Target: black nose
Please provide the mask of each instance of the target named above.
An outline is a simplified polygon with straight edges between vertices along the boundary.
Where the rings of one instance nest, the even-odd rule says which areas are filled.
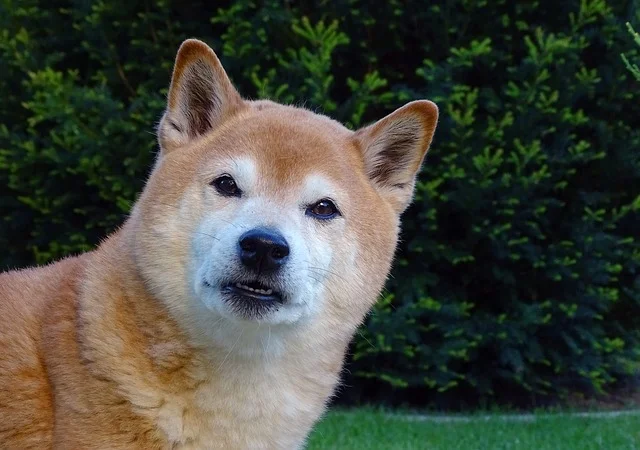
[[[261,228],[256,228],[246,232],[239,238],[239,255],[242,262],[246,267],[261,273],[270,272],[278,269],[284,264],[290,252],[290,250],[287,242],[281,234],[275,231]]]

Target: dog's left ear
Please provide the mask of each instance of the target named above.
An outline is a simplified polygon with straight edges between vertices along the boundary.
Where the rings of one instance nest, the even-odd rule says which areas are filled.
[[[422,100],[409,103],[377,122],[355,132],[355,139],[363,154],[366,172],[376,188],[389,200],[398,213],[403,212],[411,201],[416,178],[418,172],[432,140],[436,128],[438,116],[438,108],[434,103],[426,100]]]
[[[195,39],[188,39],[182,43],[177,54],[169,90],[167,108],[158,128],[158,136],[161,152],[166,153],[178,147],[182,146],[214,129],[242,107],[243,100],[232,84],[214,51],[205,43]]]

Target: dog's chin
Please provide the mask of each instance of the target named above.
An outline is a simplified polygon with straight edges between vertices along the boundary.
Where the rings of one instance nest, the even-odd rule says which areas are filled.
[[[292,295],[275,283],[271,284],[267,281],[248,279],[241,280],[226,280],[215,284],[208,281],[203,281],[204,293],[209,299],[208,306],[227,318],[235,321],[277,324],[294,323],[300,320],[306,314],[302,304],[292,301]]]

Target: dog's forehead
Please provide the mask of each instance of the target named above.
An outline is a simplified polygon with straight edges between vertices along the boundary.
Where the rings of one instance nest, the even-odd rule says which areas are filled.
[[[254,160],[249,154],[232,158],[229,165],[232,173],[237,182],[242,186],[249,186],[255,188],[259,188],[269,181],[268,170],[266,174],[260,172],[259,161]],[[333,180],[321,172],[310,169],[302,174],[302,179],[295,177],[296,180],[301,181],[298,185],[296,191],[301,191],[302,194],[311,197],[316,197],[341,190]],[[276,179],[270,181],[280,181]]]
[[[305,185],[314,190],[326,190],[329,186],[342,183],[352,178],[354,171],[362,170],[362,160],[352,139],[352,132],[336,122],[305,110],[297,111],[293,108],[271,108],[241,119],[218,136],[211,146],[208,152],[212,158],[230,158],[241,176],[254,177],[263,184],[276,184],[279,188]]]

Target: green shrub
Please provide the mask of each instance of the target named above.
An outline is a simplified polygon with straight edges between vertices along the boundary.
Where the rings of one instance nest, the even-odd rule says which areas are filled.
[[[624,23],[633,20],[634,1],[589,0],[517,2],[506,1],[372,2],[349,0],[310,2],[169,2],[0,0],[0,210],[0,266],[11,267],[44,262],[94,247],[101,237],[121,223],[148,173],[155,147],[154,125],[161,114],[175,51],[183,38],[199,37],[214,47],[243,95],[306,104],[354,127],[375,119],[413,98],[433,98],[441,107],[441,122],[417,190],[416,202],[405,216],[403,239],[393,275],[385,294],[353,346],[343,398],[350,400],[400,402],[516,401],[577,390],[602,391],[635,371],[640,357],[640,246],[638,242],[640,199],[640,90],[618,56],[630,46]]]
[[[640,67],[636,64],[632,63],[625,54],[621,54],[622,58],[626,66],[631,72],[638,81],[640,81]],[[635,42],[640,47],[640,34],[636,32],[633,28],[630,23],[626,23],[627,27]]]

